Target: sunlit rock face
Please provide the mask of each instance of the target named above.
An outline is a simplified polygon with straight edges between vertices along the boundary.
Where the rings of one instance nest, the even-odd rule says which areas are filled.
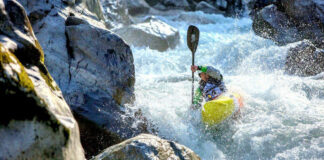
[[[140,23],[114,30],[114,32],[123,38],[126,42],[135,46],[147,46],[152,49],[154,49],[160,51],[165,51],[170,48],[173,49],[179,44],[180,40],[179,31],[162,21],[154,17],[151,17],[147,19],[142,23]]]
[[[69,59],[69,69],[64,73],[60,73],[68,77],[68,85],[66,98],[69,103],[75,112],[95,122],[100,126],[103,126],[113,133],[123,138],[128,138],[145,131],[142,127],[132,127],[135,120],[133,115],[129,115],[127,119],[122,118],[127,114],[134,114],[129,111],[125,111],[128,109],[120,105],[133,102],[133,97],[135,79],[134,75],[135,73],[134,69],[132,52],[127,44],[118,36],[107,30],[98,28],[82,22],[78,23],[68,22],[74,18],[70,17],[67,20],[66,33],[68,41]]]
[[[288,52],[285,69],[288,74],[292,74],[302,76],[313,76],[318,74],[322,72],[324,72],[324,50],[317,48],[309,41],[305,40],[306,41],[303,41],[295,47],[291,48]]]
[[[78,125],[74,118],[70,109],[65,101],[61,92],[44,65],[44,58],[43,51],[34,34],[24,9],[18,2],[11,0],[1,1],[0,2],[1,17],[0,52],[0,95],[3,107],[6,107],[6,112],[1,112],[0,125],[0,135],[1,139],[0,150],[0,159],[39,159],[40,156],[44,159],[83,159],[85,158],[83,149],[81,145]]]
[[[118,144],[110,147],[105,150],[100,154],[92,160],[104,160],[115,159],[134,160],[153,159],[162,160],[166,159],[181,160],[200,160],[199,156],[190,149],[186,147],[175,142],[162,139],[156,136],[151,135],[147,134],[142,134],[138,136],[130,139]]]

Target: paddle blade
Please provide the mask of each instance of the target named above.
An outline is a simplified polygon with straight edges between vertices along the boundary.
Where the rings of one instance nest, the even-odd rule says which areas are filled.
[[[187,42],[188,48],[192,51],[190,52],[195,53],[199,42],[199,29],[195,26],[191,25],[188,27],[187,36]]]

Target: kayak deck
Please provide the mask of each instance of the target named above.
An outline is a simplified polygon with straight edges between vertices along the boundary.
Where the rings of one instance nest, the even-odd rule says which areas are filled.
[[[202,109],[202,120],[205,124],[212,125],[218,124],[220,123],[232,115],[239,110],[239,108],[243,107],[242,97],[239,94],[235,93],[226,93],[221,95],[216,99],[205,103]]]

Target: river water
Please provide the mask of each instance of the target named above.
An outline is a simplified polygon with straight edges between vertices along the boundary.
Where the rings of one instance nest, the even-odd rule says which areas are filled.
[[[136,98],[135,107],[141,109],[143,113],[155,126],[160,137],[175,141],[190,148],[204,160],[223,159],[324,159],[324,81],[286,75],[283,71],[287,50],[297,44],[290,44],[286,46],[277,46],[272,41],[256,36],[252,30],[252,20],[248,17],[239,19],[227,18],[220,15],[210,15],[199,12],[180,13],[158,17],[179,30],[181,37],[180,45],[175,49],[164,52],[159,52],[148,48],[132,47],[136,71],[136,79],[135,90]],[[235,119],[230,119],[218,126],[207,129],[201,122],[200,110],[193,111],[189,109],[191,101],[191,53],[186,45],[186,34],[189,24],[195,24],[200,30],[200,40],[196,55],[196,64],[213,66],[217,68],[223,73],[226,86],[231,89],[240,92],[244,98],[245,105],[239,118]],[[197,75],[194,87],[198,86]]]

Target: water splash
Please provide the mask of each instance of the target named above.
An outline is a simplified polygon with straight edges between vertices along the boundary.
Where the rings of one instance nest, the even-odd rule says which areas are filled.
[[[323,80],[290,76],[284,74],[283,68],[287,51],[293,44],[281,47],[277,46],[271,41],[256,36],[251,29],[252,23],[251,19],[247,18],[238,19],[226,18],[220,15],[211,15],[200,12],[189,12],[168,16],[157,16],[178,29],[181,36],[181,43],[176,49],[163,52],[154,51],[147,48],[132,48],[134,56],[136,71],[136,80],[135,89],[136,99],[135,106],[142,109],[145,116],[157,126],[159,136],[176,141],[187,146],[192,149],[203,159],[209,160],[214,159],[320,159],[324,157],[324,85]],[[229,87],[241,91],[245,99],[245,106],[240,117],[236,120],[230,120],[213,129],[206,130],[200,119],[200,111],[191,111],[189,107],[191,102],[191,86],[190,77],[191,53],[186,45],[186,37],[187,27],[191,24],[198,26],[201,32],[199,45],[196,54],[196,64],[205,65],[211,65],[221,70],[224,75],[225,84]]]

